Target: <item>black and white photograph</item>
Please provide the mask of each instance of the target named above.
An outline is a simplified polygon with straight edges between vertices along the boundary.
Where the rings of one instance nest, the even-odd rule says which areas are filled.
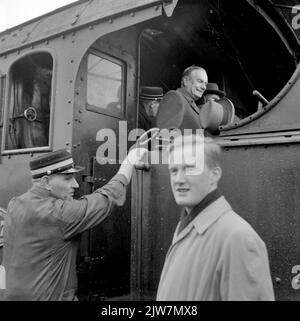
[[[56,0],[0,0],[0,301],[75,301],[99,304],[98,317],[115,316],[128,319],[143,315],[149,318],[180,316],[199,318],[201,301],[300,301],[300,0]],[[141,310],[123,301],[152,302]]]

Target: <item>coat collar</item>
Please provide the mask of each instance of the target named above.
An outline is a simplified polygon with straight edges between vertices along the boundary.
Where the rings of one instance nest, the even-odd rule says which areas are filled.
[[[30,192],[33,194],[39,197],[43,198],[47,198],[51,196],[50,191],[47,190],[41,186],[40,186],[36,184],[35,184],[31,187]]]
[[[232,209],[230,205],[222,195],[221,197],[204,209],[202,213],[196,217],[193,223],[194,223],[195,228],[199,234],[202,234],[213,224],[224,214]]]
[[[181,93],[188,102],[194,111],[198,114],[199,114],[199,109],[196,104],[190,93],[183,87],[179,88],[176,90]]]
[[[173,239],[173,244],[179,241],[189,234],[194,226],[196,231],[201,235],[212,225],[224,214],[232,209],[230,205],[222,195],[220,198],[219,198],[203,210],[200,214],[196,216],[196,218],[177,235],[177,232],[179,225],[178,223]]]

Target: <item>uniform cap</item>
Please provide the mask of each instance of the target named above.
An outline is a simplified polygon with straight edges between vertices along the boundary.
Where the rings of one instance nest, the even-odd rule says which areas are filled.
[[[147,100],[159,100],[163,98],[163,89],[160,87],[154,87],[146,86],[142,86],[140,89],[140,99]]]
[[[45,175],[58,174],[64,174],[75,173],[80,171],[85,168],[80,166],[75,166],[71,153],[67,149],[62,149],[52,152],[48,153],[39,157],[38,157],[30,162],[30,167],[32,178],[39,178]]]

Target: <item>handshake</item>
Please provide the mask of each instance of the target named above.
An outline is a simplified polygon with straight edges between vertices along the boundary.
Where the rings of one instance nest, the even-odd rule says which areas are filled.
[[[137,148],[132,148],[126,157],[123,161],[117,174],[121,174],[125,176],[128,181],[129,182],[130,182],[134,166],[139,167],[143,164],[142,159],[148,154],[148,150],[144,148],[141,147]]]

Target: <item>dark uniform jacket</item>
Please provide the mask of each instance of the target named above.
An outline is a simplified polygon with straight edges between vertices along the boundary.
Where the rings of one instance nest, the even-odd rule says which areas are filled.
[[[172,129],[177,128],[181,130],[183,135],[183,129],[191,129],[193,130],[202,128],[201,127],[199,115],[199,107],[196,105],[194,100],[185,88],[178,88],[176,91],[172,90],[166,93],[160,103],[158,113],[156,118],[156,122],[155,127],[161,128]]]
[[[138,124],[138,128],[144,129],[146,131],[153,127],[154,117],[150,117],[146,112],[144,106],[141,104],[140,103],[139,109]]]
[[[65,200],[58,199],[50,196],[48,191],[38,186],[34,186],[24,194],[11,200],[8,206],[4,230],[4,265],[6,272],[6,281],[5,300],[74,300],[77,287],[76,258],[79,240],[79,234],[86,230],[91,228],[100,223],[107,217],[112,210],[114,204],[121,206],[125,201],[127,179],[122,175],[116,175],[108,184],[89,195],[84,196],[80,199],[76,200],[70,197]]]

